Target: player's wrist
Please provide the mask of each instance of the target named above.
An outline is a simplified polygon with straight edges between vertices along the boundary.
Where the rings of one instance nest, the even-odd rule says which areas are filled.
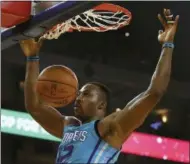
[[[162,45],[162,48],[169,48],[174,49],[174,47],[175,47],[173,42],[172,41],[170,42],[169,40],[168,42],[164,42]]]
[[[34,55],[30,56],[27,56],[26,58],[27,62],[35,61],[39,61],[40,59],[38,55]]]

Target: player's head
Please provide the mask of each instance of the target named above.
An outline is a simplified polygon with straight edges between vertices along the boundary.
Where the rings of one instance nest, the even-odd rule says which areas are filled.
[[[77,117],[83,121],[87,121],[93,119],[100,119],[104,117],[109,107],[110,91],[106,86],[98,82],[90,82],[85,85],[80,89],[77,97],[75,103],[75,109],[74,107],[76,117]]]

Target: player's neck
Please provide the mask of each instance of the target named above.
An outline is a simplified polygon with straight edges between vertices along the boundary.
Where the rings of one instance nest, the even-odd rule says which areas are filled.
[[[82,122],[82,124],[88,123],[94,120],[97,120],[101,118],[99,118],[96,116],[97,117],[93,117],[85,120],[81,120]]]
[[[82,124],[88,123],[94,120],[95,119],[89,119],[88,120],[84,120],[83,119]]]

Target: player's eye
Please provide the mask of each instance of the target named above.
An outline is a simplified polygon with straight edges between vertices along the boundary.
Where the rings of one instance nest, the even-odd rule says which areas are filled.
[[[89,96],[89,93],[88,92],[84,92],[83,95],[85,96]]]

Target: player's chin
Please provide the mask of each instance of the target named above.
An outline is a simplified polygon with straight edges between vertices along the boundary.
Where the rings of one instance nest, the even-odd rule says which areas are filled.
[[[79,113],[75,112],[75,117],[81,121],[84,122],[85,118],[84,115],[83,115]]]
[[[89,118],[90,117],[86,116],[85,115],[81,110],[75,109],[74,111],[75,117],[82,121],[83,122],[87,121]]]
[[[78,107],[74,107],[74,112],[75,116],[82,116],[83,114],[82,109],[81,109]]]

